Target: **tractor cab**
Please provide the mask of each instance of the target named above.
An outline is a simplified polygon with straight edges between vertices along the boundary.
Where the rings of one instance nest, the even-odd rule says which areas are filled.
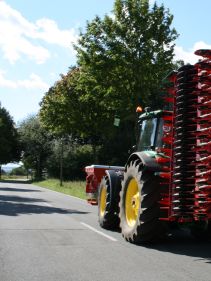
[[[164,111],[158,110],[159,111],[154,111],[150,112],[146,111],[145,113],[140,115],[138,123],[139,123],[139,129],[136,148],[137,151],[156,150],[154,149],[163,147],[163,140],[164,123],[163,119]]]

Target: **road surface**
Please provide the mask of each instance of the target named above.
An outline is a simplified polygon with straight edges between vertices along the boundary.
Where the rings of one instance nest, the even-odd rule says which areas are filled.
[[[90,206],[83,200],[41,188],[33,185],[20,183],[6,183],[0,182],[0,281],[130,281],[136,280],[145,281],[211,281],[211,243],[204,242],[196,243],[187,233],[177,233],[161,243],[152,246],[139,246],[128,243],[123,239],[120,233],[103,230],[97,224],[97,207]]]

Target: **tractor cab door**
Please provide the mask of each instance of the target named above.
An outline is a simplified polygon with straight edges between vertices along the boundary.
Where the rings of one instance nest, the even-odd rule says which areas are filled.
[[[163,119],[159,117],[153,117],[141,120],[139,129],[140,127],[137,143],[137,151],[154,150],[163,146],[162,140],[163,134]]]

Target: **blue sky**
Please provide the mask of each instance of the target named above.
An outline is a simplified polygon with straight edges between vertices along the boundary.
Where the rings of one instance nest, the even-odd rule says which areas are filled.
[[[76,61],[75,54],[71,44],[76,42],[80,29],[84,30],[87,20],[92,20],[96,14],[102,17],[106,14],[110,14],[113,8],[114,0],[16,0],[0,0],[0,102],[10,113],[16,123],[21,121],[31,114],[37,113],[39,109],[39,103],[49,87],[53,85],[55,81],[59,79],[59,74],[67,72],[69,66],[74,65]],[[175,55],[175,59],[182,59],[193,64],[198,59],[193,54],[194,50],[200,48],[211,48],[210,23],[211,0],[157,0],[157,4],[164,3],[165,8],[169,8],[174,17],[173,25],[180,35],[176,42]]]

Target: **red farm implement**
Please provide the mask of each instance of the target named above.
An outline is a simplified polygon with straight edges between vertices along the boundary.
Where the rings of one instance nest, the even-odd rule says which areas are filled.
[[[87,184],[86,189],[88,196],[88,201],[93,204],[98,204],[98,210],[99,222],[102,227],[112,229],[120,227],[123,237],[128,241],[135,243],[151,241],[161,236],[172,222],[189,227],[192,234],[198,238],[203,238],[211,237],[211,98],[211,50],[199,50],[194,53],[202,57],[199,62],[194,65],[185,65],[170,74],[168,78],[170,85],[166,91],[165,101],[168,108],[172,108],[172,111],[160,110],[151,112],[147,111],[139,116],[139,138],[136,145],[136,152],[132,153],[127,161],[125,167],[114,167],[93,165],[85,168],[87,175]]]

